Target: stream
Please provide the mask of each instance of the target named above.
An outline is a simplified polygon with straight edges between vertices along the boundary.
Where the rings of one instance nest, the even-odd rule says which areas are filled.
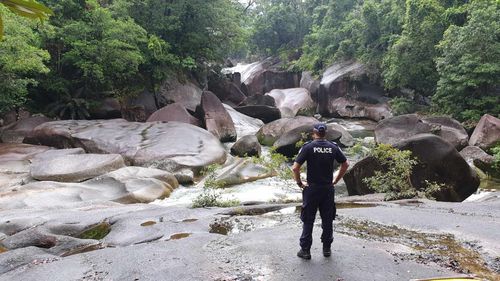
[[[277,177],[271,177],[224,188],[219,190],[222,200],[237,200],[243,203],[268,202],[279,203],[300,202],[302,198],[300,189],[298,188],[293,180],[284,180]],[[361,143],[362,150],[354,152],[347,148],[343,149],[351,166],[363,158],[365,153],[369,150],[368,146],[374,143],[374,129],[377,123],[369,120],[353,119],[340,119],[335,118],[320,120],[327,123],[337,123],[344,127],[355,139],[355,143]],[[202,193],[203,188],[195,184],[188,186],[180,186],[173,192],[169,198],[154,201],[152,204],[164,206],[190,205],[197,196]],[[466,200],[474,200],[484,196],[494,191],[500,191],[500,179],[490,178],[482,178],[478,191]],[[348,196],[345,184],[342,179],[336,187],[336,197],[343,197]],[[262,146],[262,153],[263,157],[269,154],[270,147]],[[227,143],[225,147],[229,150],[233,143]]]

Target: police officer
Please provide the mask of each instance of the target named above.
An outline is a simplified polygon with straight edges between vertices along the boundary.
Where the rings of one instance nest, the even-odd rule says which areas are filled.
[[[349,165],[346,158],[336,143],[330,141],[325,139],[327,128],[325,124],[321,123],[313,126],[313,141],[307,143],[301,148],[292,168],[294,176],[298,186],[302,189],[303,199],[301,218],[303,225],[303,230],[300,239],[300,245],[301,249],[297,254],[300,258],[307,259],[311,259],[310,248],[312,244],[312,232],[317,210],[319,209],[322,222],[323,231],[321,237],[323,245],[323,255],[328,258],[331,254],[331,244],[333,241],[333,221],[335,217],[336,210],[334,200],[334,186],[344,175]],[[307,161],[307,184],[304,184],[300,178],[300,167]],[[333,179],[334,165],[334,160],[341,164],[340,170],[335,179]]]

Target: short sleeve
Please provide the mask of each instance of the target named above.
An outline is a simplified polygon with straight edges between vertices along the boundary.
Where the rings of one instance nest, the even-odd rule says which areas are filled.
[[[307,152],[308,150],[305,144],[300,150],[295,160],[295,162],[299,163],[301,166],[307,159]]]
[[[339,163],[343,163],[347,161],[347,159],[340,148],[337,147],[337,151],[335,155],[335,160]]]

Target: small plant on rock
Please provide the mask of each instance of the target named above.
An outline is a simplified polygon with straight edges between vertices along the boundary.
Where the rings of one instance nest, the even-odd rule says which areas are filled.
[[[193,200],[192,205],[193,208],[216,207],[231,207],[240,205],[240,202],[237,200],[222,200],[220,192],[216,189],[222,188],[225,184],[224,182],[216,179],[217,175],[216,172],[221,166],[217,164],[213,164],[208,166],[202,170],[201,174],[206,176],[203,191]]]
[[[371,155],[377,159],[387,170],[385,171],[375,171],[375,175],[371,177],[362,180],[375,191],[386,193],[385,200],[391,200],[412,198],[417,195],[416,191],[411,184],[410,177],[412,169],[417,163],[417,161],[411,157],[411,151],[401,151],[387,144],[381,144],[371,151]]]
[[[392,200],[407,199],[417,197],[425,197],[433,199],[435,195],[447,187],[443,184],[434,182],[426,181],[426,187],[422,190],[417,190],[412,184],[410,178],[413,168],[418,162],[412,155],[411,151],[407,150],[401,151],[387,144],[380,144],[372,150],[371,155],[377,159],[385,168],[384,171],[376,171],[374,176],[363,179],[364,183],[377,192],[386,193],[385,200]]]
[[[289,160],[286,156],[276,152],[276,148],[272,147],[268,156],[258,157],[253,157],[253,163],[260,164],[267,168],[273,175],[277,176],[283,180],[292,179],[293,177],[291,169],[286,165]]]

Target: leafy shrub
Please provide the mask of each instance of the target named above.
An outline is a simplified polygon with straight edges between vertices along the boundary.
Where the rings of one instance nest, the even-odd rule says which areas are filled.
[[[430,199],[434,199],[434,195],[447,188],[444,184],[426,181],[426,187],[422,190],[417,190],[412,184],[410,178],[413,168],[418,162],[412,155],[411,151],[407,150],[401,151],[387,144],[380,144],[372,150],[370,154],[374,157],[385,167],[385,171],[376,171],[374,176],[363,179],[364,183],[377,192],[386,193],[385,200],[392,200],[407,199],[417,197],[425,197]]]
[[[253,163],[260,164],[267,168],[272,174],[284,180],[290,179],[294,178],[291,169],[286,165],[289,160],[286,156],[276,152],[276,148],[272,147],[268,156],[258,157],[253,157]]]
[[[500,144],[491,149],[492,154],[493,152],[494,159],[493,164],[493,168],[499,170],[500,168]]]
[[[222,167],[218,164],[211,164],[202,170],[201,174],[206,176],[202,194],[200,194],[193,200],[192,205],[193,208],[214,207],[230,207],[239,205],[241,203],[237,200],[222,200],[220,192],[215,190],[222,187],[225,185],[223,181],[216,180],[216,171]]]
[[[192,203],[192,208],[218,207],[231,207],[240,205],[240,202],[237,200],[221,200],[221,195],[218,191],[213,189],[214,188],[209,188],[205,187],[203,192],[194,199]]]
[[[412,113],[416,111],[416,108],[413,100],[407,97],[394,97],[389,103],[394,114],[395,115],[400,115]]]

